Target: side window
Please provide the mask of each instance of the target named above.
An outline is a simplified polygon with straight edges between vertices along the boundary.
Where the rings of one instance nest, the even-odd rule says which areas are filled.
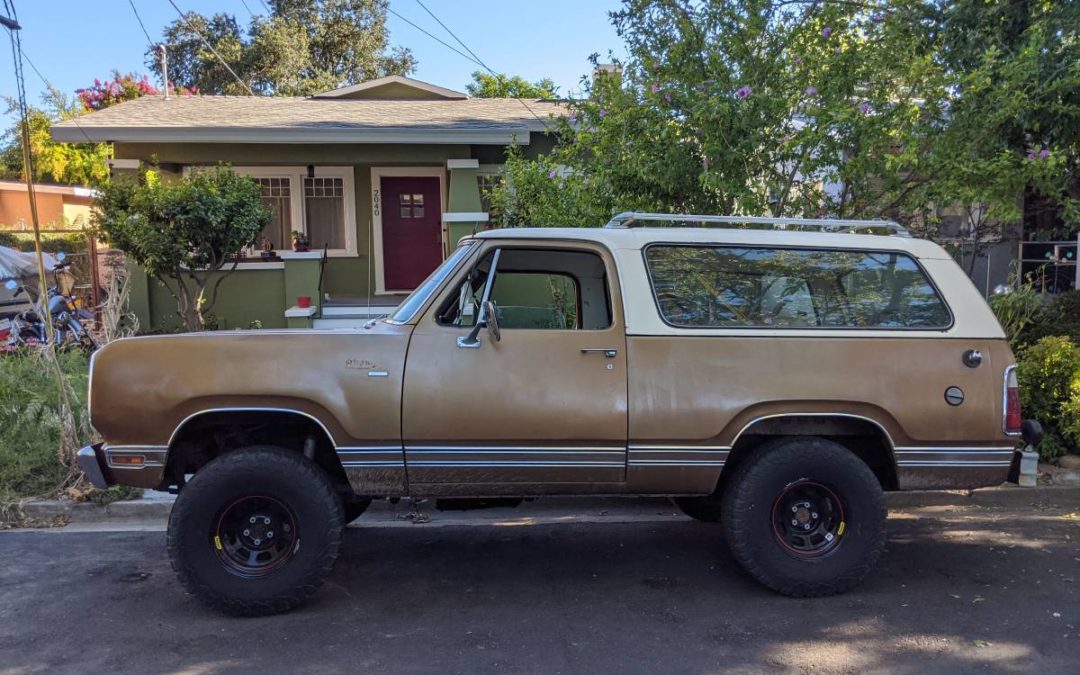
[[[650,245],[644,253],[660,313],[669,324],[685,327],[863,328],[943,330],[951,324],[950,312],[920,267],[911,257],[898,252],[665,245]]]
[[[597,254],[576,250],[503,248],[500,253],[492,281],[490,299],[495,304],[500,330],[599,330],[611,326],[611,310],[605,264]],[[477,320],[494,257],[492,251],[467,273],[458,290],[439,311],[438,320],[441,324],[465,327],[472,327]]]

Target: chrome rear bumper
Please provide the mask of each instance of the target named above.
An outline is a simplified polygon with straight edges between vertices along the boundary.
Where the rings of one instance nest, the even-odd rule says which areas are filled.
[[[102,443],[89,446],[85,446],[78,451],[77,457],[80,468],[86,476],[89,481],[96,487],[102,489],[108,488],[111,483],[106,479],[104,470],[98,456]]]

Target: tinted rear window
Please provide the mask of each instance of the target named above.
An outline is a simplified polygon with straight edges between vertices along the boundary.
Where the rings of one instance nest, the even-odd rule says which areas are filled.
[[[682,327],[731,328],[748,327],[862,329],[946,329],[951,323],[950,312],[921,268],[910,256],[896,252],[678,245],[660,244],[647,247],[645,255],[651,282],[661,314],[667,323]]]

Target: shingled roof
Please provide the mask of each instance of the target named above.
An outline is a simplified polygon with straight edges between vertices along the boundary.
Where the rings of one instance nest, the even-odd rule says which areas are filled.
[[[544,132],[551,123],[551,117],[568,114],[567,107],[557,102],[534,99],[406,99],[232,96],[179,96],[166,100],[159,96],[147,96],[51,126],[53,139],[63,142],[105,142],[318,143],[415,143],[528,144],[530,132]]]

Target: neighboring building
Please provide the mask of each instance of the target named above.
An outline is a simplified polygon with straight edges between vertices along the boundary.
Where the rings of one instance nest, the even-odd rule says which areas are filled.
[[[246,327],[257,319],[264,327],[356,325],[370,314],[385,313],[442,261],[461,237],[488,225],[488,214],[483,210],[480,186],[499,175],[507,147],[520,144],[531,157],[550,151],[554,142],[548,132],[551,117],[566,114],[566,108],[553,101],[513,99],[469,99],[465,94],[400,76],[390,76],[306,98],[231,96],[142,97],[52,127],[55,141],[114,143],[113,171],[133,170],[153,164],[167,175],[224,162],[259,181],[275,219],[259,238],[278,254],[266,262],[255,249],[223,285],[214,312],[221,328]],[[175,303],[165,288],[135,271],[131,305],[144,327],[163,327],[175,324]],[[306,232],[313,252],[292,253],[291,231]],[[313,296],[311,310],[294,307],[297,295]],[[329,250],[327,263],[319,266],[324,245]]]
[[[90,224],[90,205],[96,193],[92,189],[72,186],[38,184],[34,186],[41,229],[52,230],[80,229]],[[0,180],[0,230],[32,230],[32,221],[26,183],[22,181]]]

